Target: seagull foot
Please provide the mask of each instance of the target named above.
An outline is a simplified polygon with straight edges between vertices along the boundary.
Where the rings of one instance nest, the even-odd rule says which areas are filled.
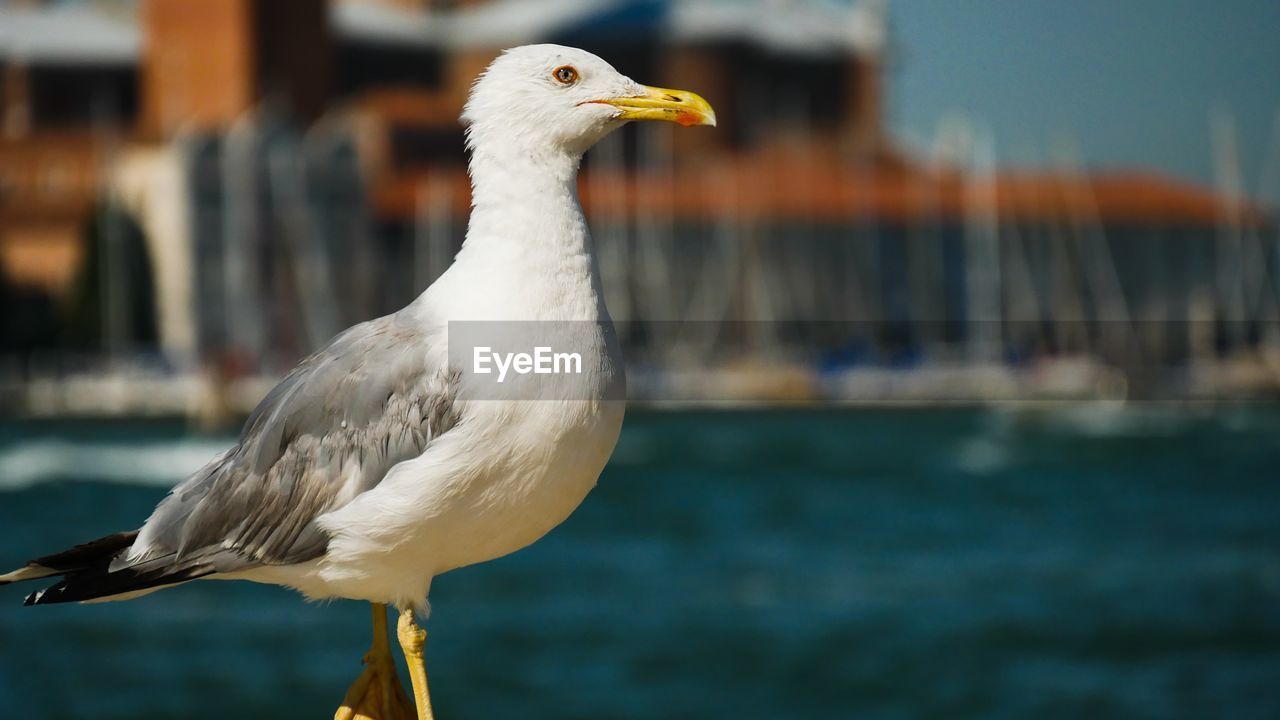
[[[385,605],[375,604],[373,608],[374,637],[372,645],[363,658],[365,669],[348,690],[340,707],[334,715],[334,720],[414,720],[416,716],[413,704],[398,678],[389,642]]]
[[[434,720],[430,701],[425,666],[424,650],[427,633],[416,623],[412,609],[405,608],[400,614],[397,629],[398,639],[406,659],[413,688],[415,705],[417,712],[417,720]]]

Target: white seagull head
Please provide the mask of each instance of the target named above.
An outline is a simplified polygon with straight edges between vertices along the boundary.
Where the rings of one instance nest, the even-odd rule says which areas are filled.
[[[716,125],[715,114],[708,102],[692,92],[644,86],[626,77],[598,56],[576,48],[547,44],[516,47],[501,54],[475,82],[461,119],[467,127],[468,145],[474,150],[500,145],[518,152],[538,152],[551,148],[577,157],[609,132],[630,120],[664,120],[686,125]]]

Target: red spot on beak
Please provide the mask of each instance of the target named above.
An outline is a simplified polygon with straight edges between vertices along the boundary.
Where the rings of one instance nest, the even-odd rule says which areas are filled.
[[[681,112],[677,114],[676,122],[682,126],[689,127],[700,124],[700,118],[695,114],[687,112]]]

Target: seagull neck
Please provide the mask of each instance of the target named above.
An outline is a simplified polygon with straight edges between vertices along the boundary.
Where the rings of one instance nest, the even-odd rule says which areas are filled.
[[[505,152],[475,149],[469,167],[472,183],[472,211],[462,255],[498,253],[517,263],[535,258],[553,259],[588,253],[589,245],[576,190],[576,178],[581,156],[559,151],[532,152],[512,150]]]
[[[576,178],[580,157],[562,153],[539,155],[528,153],[499,154],[473,151],[469,169],[472,181],[472,210],[464,244],[448,271],[419,297],[446,303],[466,301],[459,317],[499,317],[513,320],[513,311],[527,319],[595,319],[606,315],[598,268],[576,190]]]

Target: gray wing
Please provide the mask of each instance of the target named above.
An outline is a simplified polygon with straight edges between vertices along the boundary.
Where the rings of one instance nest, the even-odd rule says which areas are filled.
[[[317,517],[344,505],[359,494],[376,486],[395,464],[420,455],[434,438],[449,430],[458,421],[454,400],[457,377],[445,368],[427,368],[427,340],[413,323],[392,315],[352,327],[302,363],[266,396],[247,420],[237,445],[175,488],[148,520],[127,559],[116,563],[129,564],[170,556],[174,565],[200,564],[218,573],[252,566],[295,564],[323,554],[329,538],[315,523]]]

